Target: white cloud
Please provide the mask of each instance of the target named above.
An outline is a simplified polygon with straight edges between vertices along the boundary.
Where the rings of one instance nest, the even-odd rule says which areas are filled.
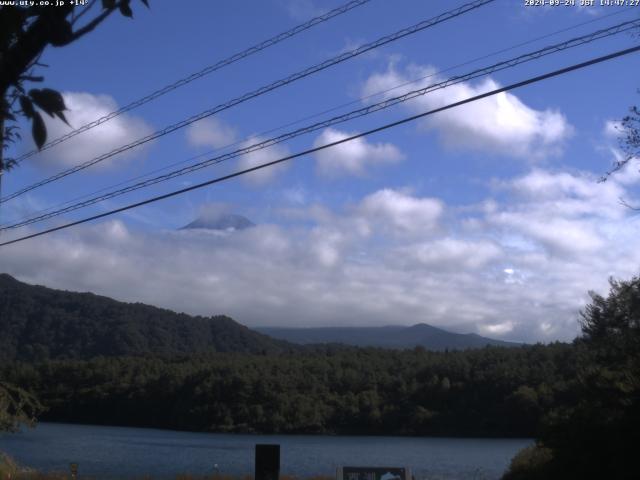
[[[418,268],[435,266],[440,269],[455,270],[479,269],[485,266],[490,262],[499,259],[502,254],[502,249],[494,243],[486,240],[474,240],[445,237],[434,240],[405,246],[397,250],[397,254],[401,256],[409,267]]]
[[[308,199],[308,193],[304,187],[300,186],[296,186],[292,187],[283,189],[281,193],[283,198],[287,203],[300,206],[306,204]]]
[[[514,327],[513,322],[509,321],[500,323],[483,325],[481,329],[484,334],[491,336],[502,336],[512,331]]]
[[[536,169],[527,174],[511,181],[504,185],[516,195],[525,199],[535,205],[540,205],[541,213],[551,208],[557,213],[570,217],[576,217],[587,214],[605,217],[625,215],[620,208],[620,198],[626,193],[621,179],[628,180],[626,174],[610,182],[598,183],[598,177],[585,173],[571,173],[561,172],[557,173]]]
[[[529,210],[522,212],[502,212],[491,217],[490,222],[499,227],[511,231],[515,231],[530,239],[535,240],[556,255],[568,255],[588,253],[594,253],[605,245],[604,240],[591,222],[572,219],[552,218],[548,215],[542,215],[538,212]]]
[[[370,167],[380,165],[397,163],[405,158],[399,149],[390,143],[369,143],[363,138],[358,138],[348,142],[319,151],[315,154],[316,162],[316,170],[323,176],[336,176],[344,173],[360,176],[364,175]],[[329,128],[324,130],[314,142],[314,147],[332,143],[353,136],[354,132],[344,132]]]
[[[335,228],[319,227],[315,227],[311,232],[310,236],[309,249],[313,254],[321,266],[326,267],[330,267],[338,265],[338,261],[342,260],[342,255],[345,247],[345,243],[347,239],[345,235]]]
[[[620,199],[626,198],[633,203],[633,197],[627,187],[640,179],[640,175],[622,171],[619,177],[615,176],[605,183],[598,183],[598,178],[592,174],[582,173],[553,172],[536,169],[525,175],[500,185],[514,196],[515,201],[511,206],[490,212],[486,216],[486,221],[508,236],[523,239],[546,250],[550,254],[564,257],[568,256],[577,258],[583,255],[596,255],[608,246],[613,238],[621,229],[626,230],[629,210],[621,205]]]
[[[275,145],[270,147],[241,156],[238,161],[238,165],[241,170],[248,169],[280,159],[289,155],[289,151],[287,147],[280,145]],[[241,177],[246,184],[254,187],[263,186],[271,182],[285,171],[288,166],[286,162],[256,170]],[[241,144],[239,148],[245,148],[251,145],[259,143],[265,139],[256,136]]]
[[[127,114],[122,114],[106,122],[43,152],[32,159],[34,163],[44,168],[51,168],[55,169],[68,168],[92,159],[102,154],[151,134],[153,130],[150,125],[141,118]],[[43,114],[48,133],[48,139],[52,140],[118,109],[118,105],[113,98],[107,95],[96,95],[80,92],[62,92],[68,110],[64,113],[71,127],[57,119],[53,119]],[[148,143],[96,164],[95,169],[110,167],[139,155],[149,145]]]
[[[536,110],[526,105],[512,93],[501,93],[481,100],[435,114],[422,122],[427,128],[436,130],[445,144],[450,147],[483,150],[510,156],[535,159],[558,154],[562,151],[563,142],[571,135],[573,130],[563,115],[555,110]],[[362,92],[363,96],[373,95],[377,92],[384,91],[418,78],[427,77],[420,81],[387,92],[382,96],[389,98],[437,83],[443,80],[433,67],[411,66],[401,73],[392,62],[385,72],[371,75],[365,83]],[[405,105],[414,111],[421,112],[430,110],[463,100],[500,87],[498,83],[489,78],[474,84],[464,83],[452,85],[444,89],[436,90],[409,101]]]
[[[220,148],[231,144],[236,140],[237,134],[235,129],[227,125],[220,120],[214,117],[210,117],[199,121],[188,126],[186,131],[187,139],[190,145],[197,147],[205,146],[215,148]]]
[[[372,225],[380,225],[395,232],[403,233],[428,232],[436,228],[444,208],[441,201],[431,198],[417,198],[396,190],[388,189],[383,189],[365,197],[356,209],[359,215]]]
[[[427,323],[461,332],[472,332],[514,340],[569,340],[578,333],[578,312],[589,300],[588,289],[606,293],[608,277],[629,278],[640,270],[640,250],[636,248],[640,218],[614,200],[618,194],[630,195],[629,189],[614,178],[602,185],[586,173],[557,173],[538,169],[500,184],[500,200],[488,198],[469,209],[447,208],[441,200],[390,189],[377,190],[344,207],[331,209],[319,204],[282,209],[286,219],[283,225],[265,224],[237,232],[181,231],[135,231],[118,220],[82,227],[0,248],[0,266],[25,281],[61,288],[95,292],[129,301],[140,301],[195,314],[228,314],[247,325],[371,325]]]

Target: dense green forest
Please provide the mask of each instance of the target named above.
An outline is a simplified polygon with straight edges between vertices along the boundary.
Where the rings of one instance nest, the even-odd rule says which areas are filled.
[[[163,355],[222,351],[264,353],[273,353],[291,350],[294,346],[253,331],[225,316],[205,317],[196,317],[138,303],[134,304],[120,302],[90,293],[69,292],[29,285],[18,281],[6,274],[0,274],[0,361],[22,360],[27,361],[68,358],[88,359],[96,356],[141,355],[153,353]]]
[[[484,349],[452,352],[430,352],[421,348],[405,351],[327,347],[325,351],[275,355],[219,354],[181,358],[137,357],[99,358],[86,361],[56,361],[36,364],[9,363],[0,368],[0,375],[8,381],[33,392],[48,409],[41,418],[45,420],[159,427],[204,431],[307,433],[336,433],[501,436],[530,436],[537,432],[546,411],[575,402],[575,348],[566,344],[514,348],[488,347]]]

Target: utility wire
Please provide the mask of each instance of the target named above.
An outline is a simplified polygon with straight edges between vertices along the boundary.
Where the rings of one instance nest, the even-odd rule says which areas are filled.
[[[207,75],[279,43],[317,25],[365,4],[372,0],[353,0],[322,15],[313,18],[291,29],[281,33],[262,42],[206,67],[199,71],[178,80],[147,95],[120,108],[46,143],[41,149],[34,149],[17,158],[15,162],[20,162],[41,152],[59,144],[77,135],[104,123],[118,116],[141,106],[155,99]]]
[[[325,114],[340,110],[346,107],[361,103],[367,100],[401,88],[474,63],[484,59],[493,57],[501,53],[514,50],[520,47],[570,31],[595,22],[599,22],[613,16],[617,16],[628,11],[622,10],[616,10],[608,14],[601,16],[548,33],[464,62],[446,68],[430,74],[419,77],[397,85],[388,89],[382,90],[313,114],[245,138],[215,149],[208,150],[199,154],[180,161],[171,163],[165,166],[100,189],[42,209],[23,216],[13,222],[21,222],[39,214],[45,213],[63,206],[72,204],[89,197],[93,196],[111,189],[119,187],[152,175],[189,162],[208,155],[240,145],[291,126],[319,117]],[[7,226],[10,222],[0,223],[0,228]]]
[[[431,92],[509,68],[564,50],[582,45],[626,31],[640,26],[640,20],[624,22],[620,24],[556,44],[507,60],[438,82],[416,90],[319,122],[247,146],[182,168],[102,195],[96,196],[84,201],[80,202],[9,225],[0,227],[0,232],[36,223],[128,193],[190,173],[212,165],[276,145],[293,138],[373,113],[424,95]]]
[[[158,138],[203,119],[276,89],[284,86],[379,47],[400,39],[459,16],[492,2],[496,0],[475,0],[459,7],[391,34],[330,59],[250,92],[162,129],[126,145],[122,146],[88,161],[63,171],[19,190],[0,199],[0,205],[25,193],[94,165],[115,155],[124,152]]]
[[[269,162],[206,181],[195,185],[154,197],[135,203],[76,221],[31,234],[1,243],[0,247],[20,242],[91,221],[169,198],[243,175],[332,147],[408,123],[427,116],[518,88],[610,60],[619,57],[640,51],[640,45],[626,49],[621,50],[580,63],[576,64],[534,77],[453,103],[415,115],[333,142],[309,149]]]

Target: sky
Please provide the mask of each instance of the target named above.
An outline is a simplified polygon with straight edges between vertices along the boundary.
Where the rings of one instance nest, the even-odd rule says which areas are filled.
[[[628,279],[639,273],[638,212],[623,204],[640,205],[638,162],[598,183],[620,156],[618,122],[638,100],[638,53],[456,108],[218,184],[58,232],[0,248],[0,270],[26,282],[75,291],[90,291],[124,301],[142,302],[197,315],[227,314],[246,326],[367,326],[426,323],[457,332],[525,342],[571,341],[579,332],[579,314],[589,301],[589,291],[607,294],[609,278]],[[524,0],[499,0],[246,102],[1,205],[1,223],[19,220],[40,211],[159,170],[163,172],[252,144],[284,132],[640,16],[640,7],[616,6],[525,6]],[[134,20],[115,15],[88,36],[67,47],[44,51],[46,86],[63,92],[70,124],[76,128],[149,93],[342,4],[332,0],[239,0],[232,2],[154,0],[149,10],[134,1]],[[3,177],[3,192],[7,194],[291,74],[463,4],[464,1],[374,0],[268,49],[204,77],[31,158]],[[76,220],[318,146],[521,80],[637,44],[639,36],[624,33],[428,94],[392,108],[335,126],[44,222],[2,233],[2,241]],[[240,231],[180,230],[194,219],[226,212],[243,215],[257,226]],[[17,156],[33,148],[28,125],[23,126],[23,141],[7,152]],[[47,120],[50,140],[70,130],[59,121]]]

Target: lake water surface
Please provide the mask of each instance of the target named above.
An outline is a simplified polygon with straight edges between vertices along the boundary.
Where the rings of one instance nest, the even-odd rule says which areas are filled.
[[[16,434],[0,434],[0,450],[9,454],[21,464],[45,471],[67,471],[71,462],[79,463],[79,479],[85,475],[102,480],[138,478],[148,475],[155,479],[169,479],[180,473],[203,475],[218,471],[222,474],[252,474],[255,443],[275,443],[281,445],[281,473],[304,477],[316,475],[334,476],[337,466],[388,466],[409,467],[417,480],[436,479],[498,479],[518,450],[532,443],[531,439],[481,439],[339,436],[209,434],[134,428],[42,423],[37,428]]]

